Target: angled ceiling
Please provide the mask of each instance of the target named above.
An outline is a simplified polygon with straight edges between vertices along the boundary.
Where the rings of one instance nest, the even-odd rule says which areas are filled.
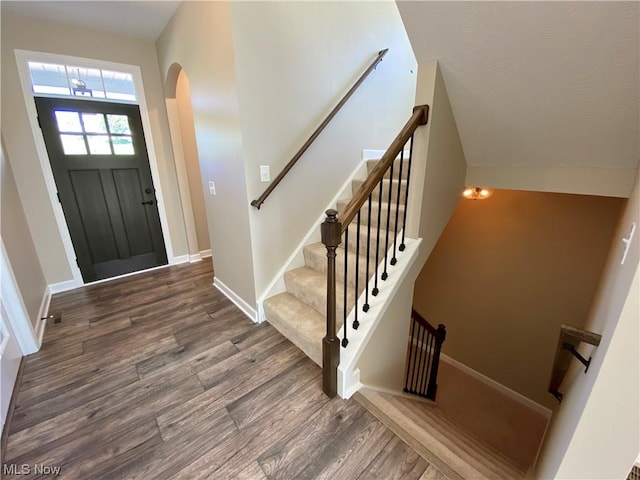
[[[181,1],[8,1],[2,0],[1,11],[69,25],[82,25],[87,27],[131,37],[155,41],[174,14]]]
[[[640,2],[420,2],[398,1],[398,7],[419,63],[438,60],[454,112],[468,164],[472,166],[539,166],[621,168],[637,168],[640,155]]]

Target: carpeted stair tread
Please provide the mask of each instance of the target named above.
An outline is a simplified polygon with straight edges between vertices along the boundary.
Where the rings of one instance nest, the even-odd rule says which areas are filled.
[[[378,163],[379,163],[379,159],[373,159],[366,162],[367,169],[367,173],[370,174]],[[406,180],[408,173],[408,159],[404,157],[404,161],[402,163],[402,178]],[[400,164],[400,160],[399,158],[394,161],[393,169],[394,167],[394,178],[398,178],[399,174]],[[385,174],[385,178],[390,178],[390,170]]]
[[[302,302],[310,306],[323,316],[326,315],[326,290],[327,283],[326,274],[305,266],[285,272],[285,280],[286,290]],[[337,318],[343,318],[344,295],[342,288],[338,288],[336,292],[336,304]],[[349,289],[347,296],[347,308],[349,312],[354,306],[354,294],[353,289]]]
[[[378,225],[378,215],[379,205],[381,205],[380,220],[380,224],[382,228],[386,229],[387,221],[387,215],[389,211],[389,204],[385,201],[379,204],[376,197],[372,202],[371,215],[371,224],[372,232]],[[405,198],[401,197],[401,204],[399,209],[396,208],[396,198],[392,199],[391,208],[390,210],[391,216],[389,223],[390,230],[393,230],[395,225],[396,210],[399,210],[398,215],[398,224],[402,227]],[[361,218],[360,220],[361,228],[366,228],[368,221],[368,214],[369,210],[368,203],[366,201],[361,210]],[[350,200],[341,200],[337,202],[337,212],[343,212]],[[352,226],[356,223],[357,216],[356,217],[350,226]],[[339,213],[337,218],[341,218]]]
[[[303,252],[306,266],[326,274],[327,268],[326,246],[319,242],[304,247]],[[341,285],[344,281],[345,250],[339,246],[336,250],[336,271],[337,285]],[[355,274],[356,256],[353,252],[349,252],[347,259],[348,263],[348,283],[351,287],[355,286]],[[366,257],[362,252],[359,256],[359,287],[365,285],[366,277]],[[375,269],[374,262],[370,262],[370,276]]]
[[[315,309],[299,300],[290,293],[285,292],[271,297],[265,300],[264,305],[265,319],[283,335],[298,347],[318,365],[322,366],[322,339],[325,335],[326,329],[326,323],[325,316],[318,313]]]

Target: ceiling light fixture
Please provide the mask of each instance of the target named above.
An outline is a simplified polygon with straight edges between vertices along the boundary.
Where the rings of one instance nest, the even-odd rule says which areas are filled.
[[[472,200],[483,199],[488,198],[493,193],[489,189],[478,187],[466,187],[462,194],[464,198]]]

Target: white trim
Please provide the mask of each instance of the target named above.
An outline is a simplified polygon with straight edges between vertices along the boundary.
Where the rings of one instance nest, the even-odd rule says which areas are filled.
[[[384,287],[376,297],[369,297],[370,308],[366,313],[360,312],[360,327],[356,330],[349,330],[349,345],[341,350],[340,364],[338,368],[338,395],[342,398],[348,398],[356,390],[359,383],[359,370],[357,364],[374,332],[406,277],[417,259],[422,239],[415,239],[405,238],[406,247],[402,254],[397,256],[397,263],[389,272],[389,276],[384,283]],[[352,310],[345,323],[351,325],[354,314]],[[374,288],[375,277],[369,281],[369,292]],[[364,304],[365,291],[358,300],[358,304]],[[342,338],[344,325],[338,333],[338,338]],[[402,230],[396,238],[396,242],[401,235]],[[388,251],[395,247],[391,244]]]
[[[215,287],[224,295],[230,300],[251,320],[257,324],[257,314],[256,310],[252,307],[238,295],[226,285],[216,277],[214,276],[213,282],[213,286]]]
[[[185,263],[189,263],[190,261],[190,256],[187,254],[183,255],[182,255],[174,257],[173,258],[169,263],[171,265],[175,265]]]
[[[59,293],[65,292],[71,290],[84,286],[84,283],[81,278],[80,280],[72,279],[74,280],[70,280],[56,283],[49,285],[49,289],[52,295]]]
[[[552,414],[551,410],[496,381],[446,355],[441,353],[440,359],[445,362],[497,391],[506,396],[522,404],[528,408],[548,418],[550,418]]]
[[[201,261],[205,258],[208,258],[212,256],[211,251],[212,250],[208,249],[195,254],[189,255],[189,262],[191,263],[195,263]]]
[[[36,334],[30,319],[22,297],[18,288],[16,280],[3,243],[2,241],[0,244],[1,253],[0,258],[0,296],[2,299],[2,303],[8,315],[7,320],[9,323],[22,354],[26,356],[39,350]]]
[[[35,332],[38,340],[38,344],[41,348],[43,340],[44,333],[47,322],[43,318],[47,317],[51,299],[51,290],[49,286],[47,286],[44,293],[39,310],[38,317],[36,320]]]
[[[34,141],[55,219],[63,243],[68,265],[72,273],[74,286],[80,286],[84,284],[80,270],[75,261],[76,257],[68,227],[62,208],[57,198],[57,189],[43,137],[38,124],[36,107],[34,102],[27,62],[32,61],[66,64],[95,68],[109,68],[114,70],[131,74],[136,92],[137,102],[120,101],[116,103],[138,103],[147,150],[151,175],[154,186],[166,253],[170,264],[181,263],[174,256],[165,204],[154,145],[150,120],[143,85],[141,68],[137,66],[86,58],[16,49],[15,55],[27,113]],[[67,284],[58,288],[70,289]],[[73,97],[90,101],[85,97]],[[56,293],[52,287],[52,293]]]
[[[191,197],[191,193],[189,183],[180,123],[177,102],[177,98],[165,98],[170,136],[171,140],[180,200],[183,214],[183,218],[188,248],[189,253],[191,257],[195,257],[198,249],[196,228]],[[191,262],[200,261],[199,257],[194,260],[190,259]]]

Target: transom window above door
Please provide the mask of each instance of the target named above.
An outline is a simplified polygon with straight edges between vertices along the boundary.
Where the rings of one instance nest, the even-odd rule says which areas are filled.
[[[82,67],[68,65],[28,61],[28,65],[31,81],[33,94],[58,95],[89,98],[97,98],[134,102],[137,100],[132,74],[103,69]]]
[[[65,155],[135,155],[128,115],[81,112],[66,110],[55,110],[56,123],[63,149]]]

